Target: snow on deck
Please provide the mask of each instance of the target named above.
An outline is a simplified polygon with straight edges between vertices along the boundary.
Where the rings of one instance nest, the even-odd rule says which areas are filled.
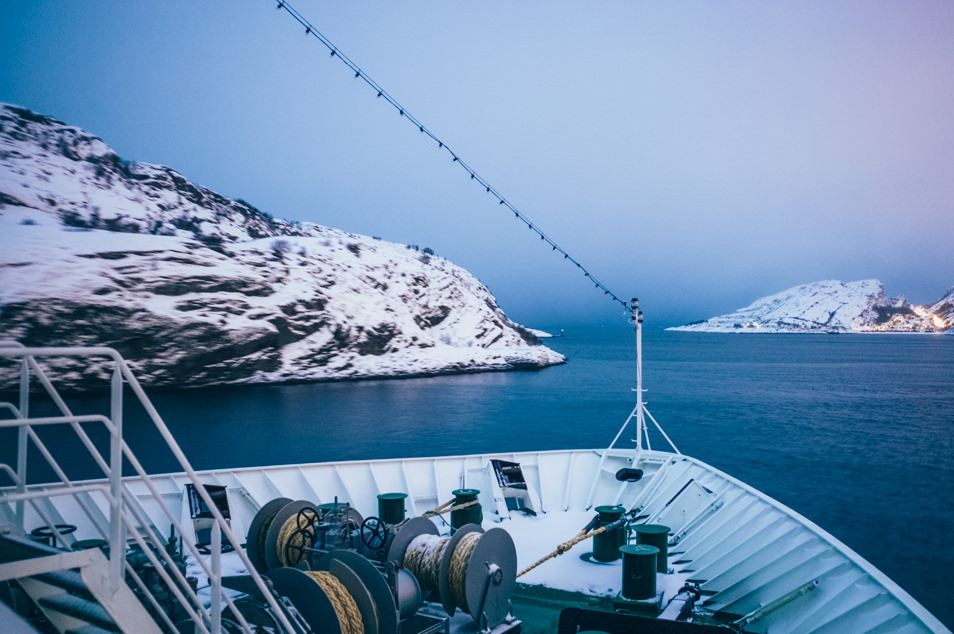
[[[445,502],[454,488],[479,488],[485,528],[501,527],[511,535],[517,550],[517,570],[521,570],[576,535],[593,516],[597,505],[616,504],[635,511],[637,522],[669,526],[669,567],[673,574],[657,575],[657,590],[665,591],[664,603],[690,578],[698,584],[704,596],[698,607],[727,619],[752,618],[745,631],[771,633],[870,631],[906,633],[950,631],[883,573],[810,521],[746,485],[690,457],[645,451],[636,465],[646,473],[639,482],[619,483],[614,476],[618,468],[631,465],[632,453],[584,450],[295,465],[205,472],[198,474],[205,483],[227,486],[233,531],[244,539],[256,510],[278,496],[320,504],[346,500],[366,517],[377,514],[377,494],[398,491],[407,493],[407,517],[416,516]],[[605,564],[580,559],[594,548],[591,542],[584,542],[521,577],[518,581],[573,592],[614,597],[621,591],[621,562]],[[520,463],[526,481],[528,500],[537,516],[506,510],[491,465],[491,459]],[[156,478],[159,495],[182,504],[185,479],[181,474]],[[155,506],[148,491],[135,479],[127,483],[151,515]],[[72,522],[74,513],[65,504],[58,511]],[[90,537],[88,527],[81,527],[76,538]],[[434,522],[447,534],[446,522],[441,519]],[[184,525],[189,525],[187,508],[182,507]]]

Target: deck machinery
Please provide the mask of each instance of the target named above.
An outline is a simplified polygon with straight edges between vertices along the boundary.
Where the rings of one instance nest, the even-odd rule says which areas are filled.
[[[365,518],[346,502],[317,505],[308,501],[277,498],[264,505],[252,520],[247,539],[247,552],[255,568],[269,580],[277,593],[288,599],[313,631],[347,634],[353,631],[382,634],[423,634],[435,632],[473,631],[500,634],[520,631],[520,622],[510,614],[510,598],[515,585],[517,566],[516,550],[508,532],[495,527],[485,532],[478,524],[451,525],[452,535],[441,536],[436,523],[427,517],[417,517],[391,524],[375,516]],[[225,586],[244,591],[251,586],[239,576],[222,580]],[[357,630],[349,620],[361,620],[361,628]]]

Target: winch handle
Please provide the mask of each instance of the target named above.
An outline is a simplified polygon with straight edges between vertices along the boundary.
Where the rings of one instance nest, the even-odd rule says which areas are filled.
[[[370,516],[361,523],[360,532],[361,539],[365,546],[372,550],[377,550],[384,546],[388,536],[387,525],[376,516]]]

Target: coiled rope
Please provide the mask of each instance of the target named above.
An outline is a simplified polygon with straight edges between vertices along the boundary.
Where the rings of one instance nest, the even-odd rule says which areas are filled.
[[[419,583],[423,592],[426,593],[438,590],[441,559],[450,539],[428,534],[416,536],[408,546],[405,552],[403,563],[404,567],[415,576]]]
[[[315,539],[314,532],[306,530],[313,526],[318,517],[317,511],[307,508],[301,510],[294,516],[287,519],[280,529],[276,542],[276,554],[281,565],[287,567],[293,567],[306,558],[305,548],[314,547]],[[297,551],[297,555],[293,555],[292,551]]]
[[[467,602],[466,593],[466,580],[467,566],[473,552],[481,538],[482,534],[476,531],[464,535],[456,546],[451,558],[449,576],[449,584],[454,603],[460,607],[464,612],[470,612]]]
[[[439,591],[439,585],[441,562],[451,538],[427,534],[416,536],[407,547],[403,561],[404,567],[416,577],[424,593]],[[467,567],[474,550],[482,537],[482,533],[475,531],[465,534],[456,545],[450,559],[448,583],[453,603],[469,614],[466,596],[466,585]]]
[[[316,582],[331,602],[343,634],[364,634],[364,626],[360,612],[354,599],[341,582],[330,572],[318,571],[306,571],[305,574]]]

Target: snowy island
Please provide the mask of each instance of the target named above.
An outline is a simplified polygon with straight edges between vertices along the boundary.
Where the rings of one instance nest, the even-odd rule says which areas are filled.
[[[240,200],[232,200],[192,183],[170,168],[122,160],[101,140],[80,129],[16,106],[0,104],[0,338],[32,346],[105,345],[121,351],[146,386],[167,386],[331,380],[415,376],[494,370],[537,369],[565,362],[564,356],[542,345],[534,332],[509,320],[488,290],[465,270],[429,251],[315,225],[278,220]],[[100,366],[86,376],[74,367],[58,367],[54,371],[75,388],[109,370]],[[16,380],[15,368],[0,371],[0,389]]]
[[[919,306],[912,305],[902,297],[888,298],[880,281],[872,279],[846,283],[831,280],[802,285],[761,299],[733,313],[668,329],[675,331],[752,333],[800,333],[813,332],[836,333],[905,332],[951,332],[954,325],[954,287],[934,304]]]

